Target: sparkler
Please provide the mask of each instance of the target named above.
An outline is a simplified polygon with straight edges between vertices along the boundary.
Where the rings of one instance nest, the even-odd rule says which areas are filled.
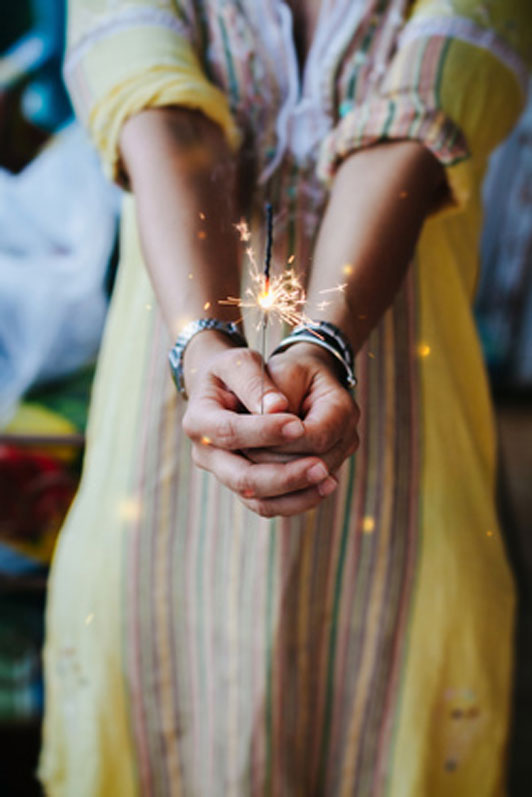
[[[262,327],[261,354],[262,358],[261,369],[261,416],[264,412],[264,394],[265,372],[265,362],[267,337],[268,312],[271,307],[272,297],[270,290],[270,277],[271,259],[273,240],[273,211],[271,203],[267,203],[266,208],[267,226],[266,247],[263,284],[263,292],[259,300],[262,310]]]
[[[250,272],[251,284],[246,290],[243,297],[228,297],[218,303],[240,308],[244,311],[258,310],[261,314],[255,329],[260,333],[260,348],[262,359],[261,415],[264,410],[264,389],[268,321],[272,318],[292,326],[311,322],[303,311],[306,299],[304,287],[298,275],[292,267],[286,269],[279,275],[271,275],[271,265],[273,242],[273,208],[269,202],[266,206],[266,242],[264,268],[260,271],[252,247],[248,245],[246,251],[250,264]],[[248,242],[251,236],[245,221],[241,221],[236,227],[242,241]],[[292,254],[287,265],[291,264],[295,258]]]
[[[250,311],[259,311],[259,319],[255,327],[260,336],[260,348],[262,359],[261,415],[264,410],[264,391],[267,332],[270,319],[276,320],[291,327],[312,324],[312,319],[305,314],[306,293],[301,279],[293,267],[294,255],[289,256],[286,268],[279,274],[271,275],[271,265],[273,242],[273,209],[269,202],[266,206],[266,241],[264,267],[261,271],[256,260],[254,251],[249,243],[251,234],[245,221],[241,220],[236,226],[241,241],[247,243],[246,253],[250,264],[249,274],[251,282],[242,297],[228,297],[218,303],[240,308],[243,312]],[[322,294],[345,293],[347,282],[321,291]],[[323,309],[329,305],[330,301],[324,300],[317,309]],[[345,266],[344,273],[348,274],[351,267]],[[320,339],[319,333],[311,330],[311,333]]]

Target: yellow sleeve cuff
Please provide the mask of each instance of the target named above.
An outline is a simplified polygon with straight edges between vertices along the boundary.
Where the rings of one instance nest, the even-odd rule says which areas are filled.
[[[83,39],[66,54],[65,77],[77,115],[87,127],[94,142],[101,155],[106,173],[113,179],[123,181],[120,164],[119,139],[122,126],[129,117],[144,109],[165,106],[179,106],[199,110],[221,127],[230,146],[236,150],[240,143],[240,134],[231,114],[227,100],[223,92],[206,78],[194,50],[185,37],[165,25],[146,25],[115,29]]]
[[[418,141],[430,150],[447,171],[449,190],[447,206],[460,207],[466,202],[484,167],[491,150],[509,133],[523,106],[523,78],[527,73],[523,60],[494,32],[474,24],[468,19],[455,17],[441,18],[428,14],[407,24],[399,40],[399,47],[377,92],[359,105],[344,103],[340,110],[342,117],[322,146],[318,171],[323,180],[330,182],[343,159],[358,149],[373,145],[380,141],[409,139]],[[485,46],[488,41],[497,52],[492,52]]]

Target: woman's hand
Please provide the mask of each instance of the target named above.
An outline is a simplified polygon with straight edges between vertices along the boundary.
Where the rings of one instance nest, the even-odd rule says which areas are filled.
[[[298,514],[315,506],[336,487],[336,482],[328,476],[328,470],[322,459],[309,451],[298,457],[285,457],[285,461],[255,462],[243,454],[242,450],[279,450],[305,437],[305,425],[289,408],[289,402],[266,372],[264,378],[264,415],[260,414],[263,381],[260,355],[248,349],[232,347],[228,337],[214,331],[203,331],[191,340],[184,357],[185,379],[189,400],[182,427],[193,442],[193,459],[196,465],[213,473],[222,483],[235,492],[250,509],[265,517]]]
[[[303,420],[305,428],[305,436],[269,450],[258,450],[246,452],[254,462],[287,462],[298,456],[318,455],[330,474],[334,475],[346,458],[355,452],[359,443],[357,428],[360,412],[350,393],[341,384],[336,362],[331,355],[316,345],[302,342],[293,345],[285,351],[272,357],[268,364],[268,371],[277,388],[287,397],[289,409]]]

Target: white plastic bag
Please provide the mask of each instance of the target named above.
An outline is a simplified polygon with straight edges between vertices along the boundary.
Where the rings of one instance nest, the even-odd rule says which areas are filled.
[[[104,279],[115,238],[120,192],[104,178],[96,155],[82,130],[73,122],[18,176],[0,170],[0,426],[8,421],[23,393],[33,384],[65,375],[94,358],[98,347],[106,311]]]

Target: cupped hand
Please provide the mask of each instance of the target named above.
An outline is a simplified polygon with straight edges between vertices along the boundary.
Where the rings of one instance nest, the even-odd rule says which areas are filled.
[[[315,344],[301,342],[270,358],[267,371],[273,382],[288,400],[288,408],[303,420],[305,429],[304,436],[277,446],[245,452],[256,463],[288,462],[299,456],[317,455],[333,476],[345,460],[357,450],[359,443],[357,428],[360,412],[350,392],[343,387],[340,380],[341,375],[332,355]]]
[[[337,486],[320,457],[310,453],[283,461],[253,462],[242,450],[283,450],[286,445],[302,439],[305,434],[305,424],[290,410],[288,399],[266,372],[263,379],[261,356],[248,349],[232,347],[228,337],[213,331],[205,331],[193,338],[185,354],[185,379],[189,400],[183,420],[183,429],[193,443],[192,454],[195,464],[213,473],[222,483],[235,492],[248,507],[262,516],[289,515],[300,513],[316,505]],[[260,414],[261,397],[264,390],[264,414]]]

